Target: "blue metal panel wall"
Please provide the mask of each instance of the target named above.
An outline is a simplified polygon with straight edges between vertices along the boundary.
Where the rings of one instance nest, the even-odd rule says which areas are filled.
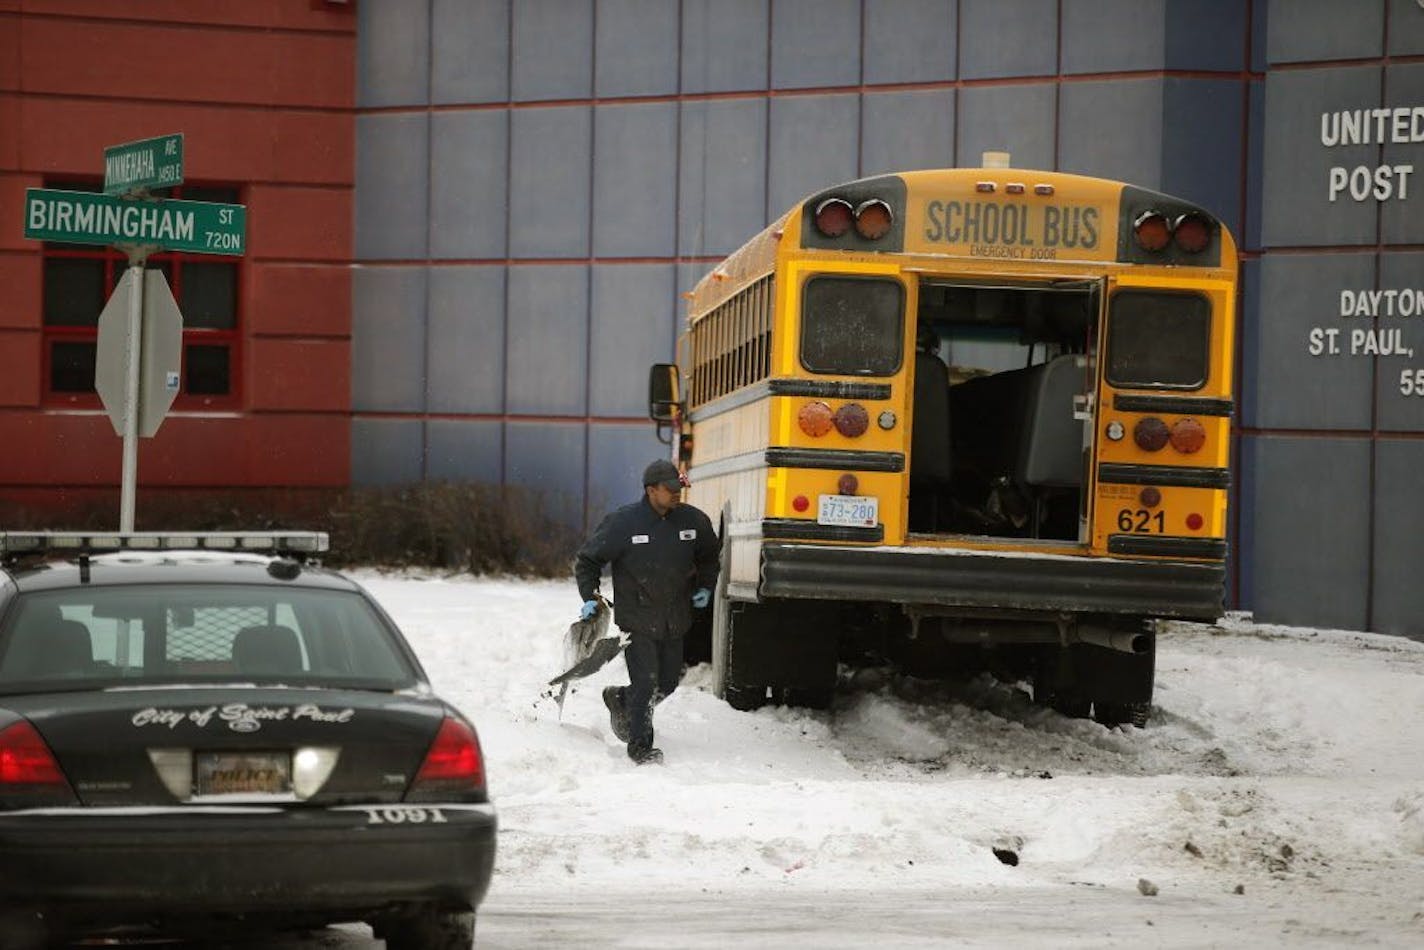
[[[432,413],[500,415],[505,409],[506,317],[506,269],[499,264],[476,266],[442,266],[430,268],[429,281],[427,373],[428,377],[426,409]]]
[[[425,408],[426,300],[427,290],[425,268],[377,267],[358,267],[353,276],[352,351],[352,407],[355,412],[422,412]],[[360,454],[360,448],[354,448],[353,455]]]
[[[509,203],[508,178],[509,114],[505,111],[436,112],[431,116],[429,230],[429,254],[436,259],[504,258],[506,251],[506,227]],[[392,188],[397,195],[406,189]]]
[[[1394,566],[1419,556],[1398,526],[1424,517],[1396,481],[1416,459],[1424,400],[1400,397],[1400,373],[1423,364],[1403,354],[1334,360],[1308,353],[1312,329],[1351,329],[1339,313],[1341,291],[1410,288],[1424,269],[1424,179],[1412,179],[1410,199],[1329,200],[1325,183],[1333,166],[1424,164],[1419,142],[1321,146],[1321,117],[1337,110],[1415,105],[1424,100],[1424,65],[1404,59],[1424,53],[1424,14],[1415,0],[757,0],[364,0],[360,5],[353,359],[353,473],[358,483],[444,477],[516,480],[555,491],[572,521],[588,523],[636,492],[637,473],[648,458],[667,453],[642,415],[647,363],[672,357],[685,293],[705,270],[805,194],[837,181],[903,168],[977,163],[986,148],[1009,149],[1015,164],[1120,178],[1203,202],[1231,225],[1245,253],[1237,436],[1242,474],[1233,501],[1237,601],[1272,619],[1424,631],[1415,597]],[[1378,316],[1355,325],[1412,332],[1415,323]],[[1290,507],[1311,504],[1332,514],[1307,524]]]

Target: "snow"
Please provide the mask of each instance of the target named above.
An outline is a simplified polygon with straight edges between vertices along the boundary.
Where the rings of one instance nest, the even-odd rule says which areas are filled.
[[[621,660],[571,689],[561,719],[544,683],[563,668],[563,636],[580,603],[572,581],[525,581],[355,572],[401,625],[440,693],[475,720],[501,825],[495,882],[480,912],[479,947],[536,947],[571,941],[597,946],[772,947],[794,938],[808,946],[1137,946],[1192,947],[1222,944],[1424,946],[1424,643],[1364,633],[1265,626],[1234,615],[1216,625],[1170,624],[1159,640],[1157,694],[1149,728],[1112,730],[1033,706],[1023,690],[986,679],[942,685],[866,670],[842,687],[830,712],[774,708],[741,714],[712,697],[709,667],[694,667],[656,715],[657,743],[667,755],[665,765],[634,767],[610,731],[599,690],[627,680]]]

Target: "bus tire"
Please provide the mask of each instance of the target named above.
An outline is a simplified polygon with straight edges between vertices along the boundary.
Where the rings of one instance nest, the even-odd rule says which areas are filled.
[[[1061,692],[1044,690],[1035,684],[1034,693],[1034,700],[1036,704],[1046,707],[1068,718],[1085,719],[1089,717],[1091,702],[1087,699],[1070,692]]]
[[[1135,728],[1145,728],[1150,717],[1151,704],[1139,702],[1127,703],[1094,703],[1093,720],[1109,728],[1129,725]]]
[[[1036,704],[1050,709],[1068,718],[1087,719],[1090,713],[1091,700],[1083,696],[1075,687],[1073,656],[1067,647],[1049,647],[1040,654],[1033,676],[1033,700]]]
[[[778,700],[785,705],[813,709],[825,710],[831,707],[834,697],[834,686],[818,688],[787,688],[779,691]]]
[[[750,683],[736,676],[735,671],[745,664],[745,655],[739,663],[734,655],[736,639],[736,617],[748,610],[756,609],[756,605],[732,605],[729,601],[722,613],[721,624],[714,622],[713,634],[715,655],[720,655],[722,659],[720,666],[714,665],[714,694],[720,696],[733,708],[740,711],[753,711],[767,704],[767,686]]]
[[[766,691],[765,687],[758,687],[729,684],[724,684],[723,691],[724,698],[730,707],[736,710],[746,712],[754,711],[764,706],[767,702]]]
[[[723,509],[719,530],[721,540],[718,577],[711,610],[710,639],[713,695],[724,700],[735,709],[746,711],[758,708],[765,703],[765,690],[756,691],[748,685],[732,682],[729,675],[731,664],[731,647],[732,605],[727,592],[731,557],[731,544],[727,534],[729,509]]]

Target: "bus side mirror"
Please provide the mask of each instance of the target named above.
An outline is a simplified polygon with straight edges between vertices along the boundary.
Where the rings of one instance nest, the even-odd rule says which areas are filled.
[[[649,415],[652,420],[661,424],[674,422],[682,409],[679,390],[679,378],[677,365],[669,363],[652,364],[649,381]]]

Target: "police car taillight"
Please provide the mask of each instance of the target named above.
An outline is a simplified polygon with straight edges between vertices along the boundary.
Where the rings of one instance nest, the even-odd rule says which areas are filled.
[[[416,777],[405,797],[407,802],[448,800],[452,797],[461,798],[485,794],[485,778],[482,753],[476,733],[469,725],[454,717],[446,717],[428,751]]]
[[[74,796],[58,763],[45,741],[28,721],[22,720],[0,730],[0,802],[14,803],[16,792],[24,796],[23,805],[63,803],[73,803]]]

